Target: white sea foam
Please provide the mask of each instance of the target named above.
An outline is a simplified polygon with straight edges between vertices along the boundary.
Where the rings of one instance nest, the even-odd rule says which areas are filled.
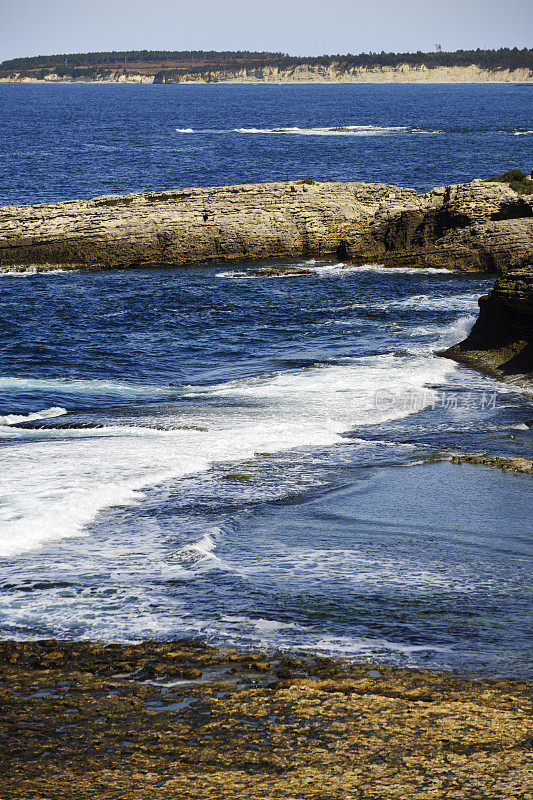
[[[443,297],[436,297],[432,295],[423,294],[419,294],[389,303],[387,307],[392,308],[406,308],[436,311],[454,311],[477,312],[479,293],[464,293]]]
[[[67,414],[67,409],[60,407],[51,407],[36,412],[32,412],[24,414],[8,414],[0,417],[0,426],[12,426],[24,422],[57,417],[62,415]]]
[[[420,268],[398,267],[389,267],[378,264],[365,264],[357,267],[352,267],[352,270],[356,272],[370,272],[412,275],[435,274],[453,274],[453,270],[449,270],[444,268]]]
[[[466,338],[477,318],[475,314],[467,314],[462,316],[455,322],[445,328],[437,344],[437,347],[446,347],[461,341]]]
[[[524,136],[533,135],[533,130],[528,130],[524,131],[517,131],[513,132],[513,135],[518,136]]]
[[[432,268],[387,267],[383,265],[372,263],[356,266],[340,262],[332,264],[319,264],[314,259],[293,265],[294,266],[308,269],[311,273],[325,278],[349,275],[355,273],[376,273],[404,275],[454,274],[452,270]],[[294,273],[274,275],[262,275],[252,274],[251,270],[243,271],[230,270],[217,273],[215,277],[224,278],[271,279],[282,279],[294,277]]]
[[[400,402],[385,409],[376,407],[375,391],[385,385],[393,388],[399,398],[406,392],[444,381],[446,374],[456,368],[454,363],[425,353],[400,357],[391,354],[348,360],[344,364],[322,365],[229,382],[207,387],[188,386],[187,397],[210,400],[202,422],[208,430],[163,430],[142,426],[110,426],[106,428],[32,431],[14,427],[3,428],[15,438],[0,453],[0,464],[5,502],[0,511],[0,555],[11,556],[63,538],[85,534],[88,525],[103,508],[139,502],[143,488],[208,469],[210,463],[250,459],[255,452],[278,452],[302,446],[327,446],[343,441],[342,433],[355,427],[396,418],[412,413]],[[94,381],[71,381],[72,388],[121,392],[146,391],[146,387]],[[38,382],[3,378],[8,388],[50,388],[50,381]],[[194,549],[207,552],[209,541],[201,538]],[[168,392],[168,387],[149,387],[151,392]],[[58,385],[67,391],[69,382],[63,379]],[[431,390],[424,394],[429,405],[432,399]],[[28,436],[36,439],[28,447]],[[220,408],[217,399],[225,401]]]
[[[108,395],[114,397],[120,397],[151,394],[171,394],[176,391],[170,387],[139,385],[125,382],[94,379],[89,380],[61,378],[23,378],[7,376],[0,376],[0,391],[13,393],[42,391],[72,394]]]
[[[76,270],[67,270],[58,268],[50,269],[34,266],[29,266],[24,268],[8,270],[0,268],[0,277],[20,277],[25,278],[39,276],[46,276],[73,272]]]
[[[205,129],[175,128],[176,133],[187,134],[191,133],[202,134],[226,134],[235,133],[239,134],[280,135],[327,136],[359,137],[364,136],[382,136],[404,134],[441,134],[445,131],[438,129],[428,129],[412,126],[354,125],[335,125],[328,126],[315,126],[311,127],[291,126],[261,127],[247,126],[230,129]]]
[[[184,545],[174,554],[174,559],[184,565],[189,566],[196,565],[200,562],[210,561],[215,562],[219,565],[222,563],[214,554],[216,548],[217,540],[221,532],[217,527],[208,532],[195,541]]]

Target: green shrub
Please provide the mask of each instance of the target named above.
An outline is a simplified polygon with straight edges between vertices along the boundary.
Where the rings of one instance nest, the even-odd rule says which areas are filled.
[[[488,179],[489,181],[507,183],[513,190],[519,194],[533,194],[533,180],[527,175],[519,169],[512,169],[499,176]]]

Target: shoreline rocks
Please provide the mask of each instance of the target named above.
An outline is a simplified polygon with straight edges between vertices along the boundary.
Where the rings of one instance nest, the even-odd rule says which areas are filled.
[[[401,203],[406,195],[415,194],[413,190],[406,190],[375,184],[287,182],[149,192],[119,196],[104,196],[85,201],[0,208],[0,266],[53,264],[63,266],[99,268],[162,265],[177,266],[213,260],[223,261],[334,255],[340,240],[354,220],[371,211],[372,207],[389,195]]]
[[[392,266],[432,266],[471,271],[508,269],[533,260],[533,195],[521,196],[504,183],[475,180],[469,183],[437,188],[420,196],[412,189],[377,183],[318,183],[307,181],[200,188],[97,197],[92,200],[0,208],[0,268],[26,265],[95,268],[123,268],[156,265],[177,266],[210,261],[337,256],[352,263],[376,262]]]
[[[0,642],[1,736],[5,744],[0,757],[2,800],[84,800],[92,796],[104,800],[183,800],[236,800],[258,796],[265,800],[299,797],[315,800],[326,797],[371,799],[415,797],[424,800],[447,796],[451,800],[489,796],[495,800],[526,796],[532,777],[530,757],[532,742],[528,713],[531,706],[531,685],[524,680],[463,678],[450,674],[303,655],[256,653],[222,650],[197,642],[146,642],[131,645],[52,641]]]
[[[468,271],[502,271],[530,263],[533,259],[533,195],[519,195],[504,182],[494,182],[477,179],[469,183],[436,188],[424,195],[412,197],[400,207],[393,202],[380,204],[374,215],[361,222],[354,223],[352,231],[340,241],[337,255],[359,265],[372,259],[387,266],[404,266],[444,268]]]
[[[500,469],[504,472],[512,471],[527,474],[533,474],[533,461],[517,457],[495,456],[489,456],[481,454],[456,454],[451,457],[450,462],[458,465],[465,464],[472,464],[486,466],[492,469]]]
[[[414,189],[375,183],[318,183],[308,180],[103,196],[88,200],[0,208],[0,270],[17,270],[24,266],[39,270],[62,268],[102,269],[159,266],[175,267],[209,262],[336,257],[353,264],[375,263],[396,267],[431,267],[473,272],[488,271],[500,274],[494,290],[480,300],[480,316],[467,340],[439,354],[504,379],[526,384],[533,376],[533,342],[533,194],[518,194],[502,176],[495,180],[474,180],[468,183],[436,188],[419,196]],[[255,276],[306,275],[305,267],[276,266],[255,270]]]
[[[493,290],[479,299],[480,313],[468,337],[463,341],[438,354],[508,382],[513,383],[533,389],[533,266],[508,271],[499,277]]]

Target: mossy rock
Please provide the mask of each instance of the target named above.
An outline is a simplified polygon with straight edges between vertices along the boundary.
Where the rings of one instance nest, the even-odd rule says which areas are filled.
[[[513,190],[519,194],[533,194],[533,180],[527,175],[519,169],[512,169],[498,176],[487,179],[491,182],[498,182],[507,183]]]
[[[249,480],[251,476],[247,474],[241,473],[230,473],[232,474],[227,474],[222,476],[224,480],[239,481],[244,481]]]

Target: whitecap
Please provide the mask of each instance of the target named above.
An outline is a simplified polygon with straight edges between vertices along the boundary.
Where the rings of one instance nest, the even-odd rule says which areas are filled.
[[[9,270],[0,267],[0,277],[9,277],[26,278],[38,276],[47,276],[74,272],[77,270],[67,270],[59,268],[48,269],[46,268],[34,266],[30,266],[18,269],[9,269]]]
[[[36,412],[32,412],[24,414],[8,414],[0,417],[0,426],[9,426],[16,425],[23,422],[52,418],[67,414],[67,409],[60,407],[51,407]]]

